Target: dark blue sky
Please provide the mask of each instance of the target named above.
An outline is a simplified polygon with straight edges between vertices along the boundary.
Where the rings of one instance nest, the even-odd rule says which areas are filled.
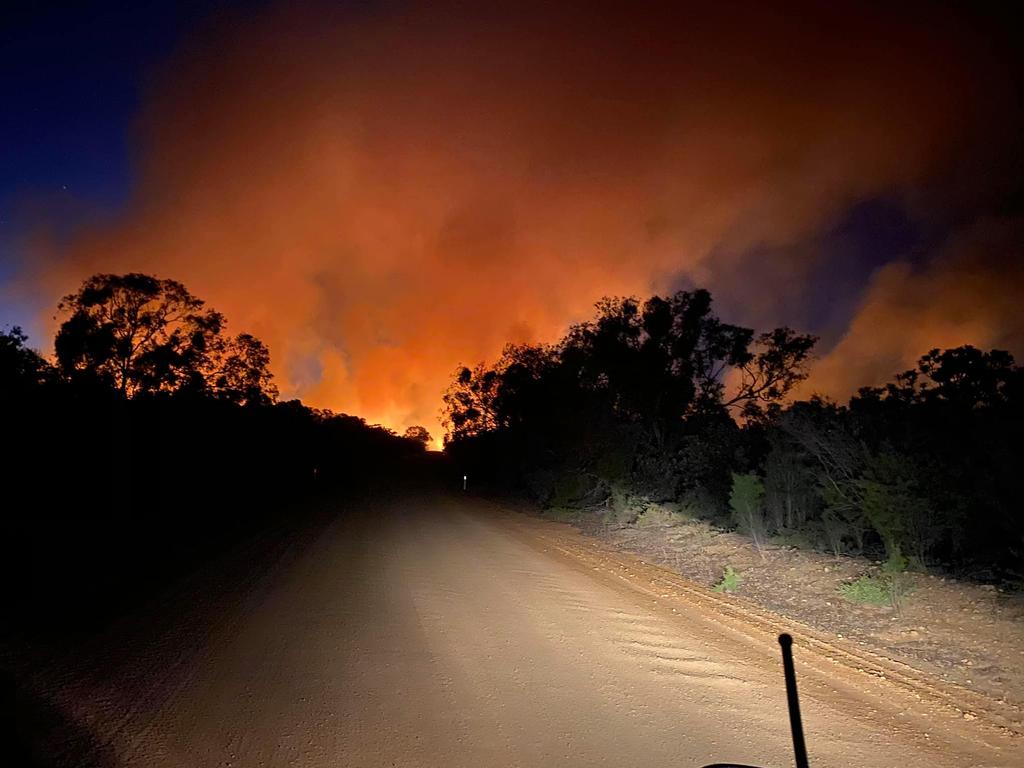
[[[0,179],[0,199],[7,208],[14,199],[26,195],[53,196],[65,191],[83,194],[98,205],[115,206],[126,200],[130,185],[128,138],[131,120],[139,105],[146,76],[157,62],[171,51],[178,37],[216,3],[187,5],[187,11],[174,2],[143,2],[54,4],[44,2],[18,3],[4,11],[0,49],[0,75],[6,115],[0,127],[0,163],[5,171]]]
[[[114,213],[128,200],[132,184],[132,122],[154,69],[171,53],[180,39],[215,14],[255,3],[238,0],[201,0],[184,3],[161,0],[67,3],[6,1],[0,15],[0,92],[4,109],[0,129],[0,281],[10,274],[18,257],[17,240],[37,215],[45,215],[48,225],[68,234],[85,218]],[[0,308],[0,325],[28,320],[14,307]]]

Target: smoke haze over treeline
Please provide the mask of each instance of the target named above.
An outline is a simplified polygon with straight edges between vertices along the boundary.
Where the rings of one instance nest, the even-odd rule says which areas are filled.
[[[686,11],[675,4],[548,6],[384,3],[352,9],[307,2],[270,4],[258,14],[222,14],[187,39],[154,74],[133,130],[137,176],[131,200],[111,221],[78,228],[70,240],[55,239],[52,215],[40,210],[1,291],[39,308],[41,335],[57,298],[94,273],[140,271],[181,279],[274,350],[272,365],[281,393],[399,428],[424,423],[436,436],[440,395],[458,364],[496,358],[505,342],[553,341],[603,295],[645,295],[704,284],[744,323],[787,324],[825,336],[807,388],[843,397],[853,386],[884,381],[928,349],[969,343],[1021,352],[1024,332],[1016,302],[1024,287],[1019,209],[1021,87],[1004,18],[978,13],[909,6],[852,14],[850,6],[724,4]],[[857,208],[894,213],[906,236],[887,242],[869,220],[844,227]],[[860,251],[849,253],[837,231],[859,240]]]

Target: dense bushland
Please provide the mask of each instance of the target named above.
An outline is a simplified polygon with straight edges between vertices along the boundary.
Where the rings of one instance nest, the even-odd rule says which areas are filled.
[[[408,477],[423,468],[423,439],[400,437],[355,417],[311,409],[296,401],[276,402],[265,346],[251,336],[226,337],[224,318],[206,308],[179,284],[142,275],[100,275],[61,303],[64,319],[57,337],[54,364],[30,349],[18,328],[0,334],[0,418],[2,425],[2,549],[5,609],[16,625],[82,626],[107,619],[214,553],[261,529],[291,524],[317,506],[318,495],[349,499],[372,488],[384,473]]]
[[[553,511],[584,510],[605,516],[612,524],[631,524],[646,510],[659,506],[747,532],[759,546],[772,541],[886,560],[889,570],[937,569],[982,579],[1020,580],[1024,574],[1024,521],[1017,484],[1024,431],[1024,373],[1008,353],[967,347],[932,351],[886,386],[862,389],[845,406],[819,398],[789,403],[787,396],[803,378],[815,339],[783,327],[763,334],[722,322],[713,312],[710,294],[700,290],[646,300],[604,299],[593,320],[573,327],[559,343],[549,346],[508,346],[497,364],[458,369],[445,397],[448,451],[466,471],[501,488],[526,492]]]

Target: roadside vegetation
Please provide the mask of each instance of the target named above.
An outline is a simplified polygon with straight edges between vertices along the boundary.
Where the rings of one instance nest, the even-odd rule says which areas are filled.
[[[498,362],[457,369],[445,399],[448,451],[472,476],[489,481],[496,491],[523,493],[566,520],[578,515],[600,517],[609,528],[639,526],[659,515],[702,520],[749,537],[763,557],[765,546],[792,546],[884,562],[884,573],[875,581],[855,582],[842,590],[849,601],[898,605],[903,597],[900,574],[908,570],[947,574],[979,581],[1019,585],[1024,579],[1024,521],[1019,502],[1020,435],[1024,434],[1024,372],[1007,352],[963,347],[925,352],[914,369],[897,374],[884,386],[863,388],[844,405],[819,397],[791,402],[790,393],[805,377],[816,339],[784,327],[761,333],[718,319],[709,292],[698,290],[640,301],[634,298],[601,300],[593,319],[573,327],[560,342],[549,346],[509,345]]]
[[[884,578],[871,576],[860,576],[856,580],[843,584],[840,588],[841,594],[847,599],[855,603],[883,606],[892,604],[892,591],[888,580]]]
[[[742,581],[740,574],[735,571],[732,566],[726,566],[721,581],[714,586],[714,590],[718,592],[734,592],[738,591],[741,585]]]
[[[176,282],[139,274],[94,276],[61,301],[53,360],[31,349],[19,328],[0,331],[0,419],[3,425],[1,541],[6,629],[102,623],[199,561],[255,532],[309,511],[316,496],[329,489],[332,497],[352,497],[371,486],[382,471],[408,476],[430,438],[422,428],[411,429],[404,438],[355,417],[310,408],[295,400],[280,403],[269,369],[269,350],[251,334],[228,335],[226,319]]]

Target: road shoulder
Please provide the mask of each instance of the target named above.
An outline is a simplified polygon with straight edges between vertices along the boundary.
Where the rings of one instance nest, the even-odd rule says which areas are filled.
[[[767,608],[741,595],[723,594],[634,553],[584,533],[569,524],[550,521],[528,513],[521,506],[479,499],[474,501],[519,540],[545,550],[617,588],[641,593],[655,609],[673,614],[681,619],[711,623],[737,653],[755,653],[764,663],[777,656],[777,635],[786,631],[794,637],[803,694],[834,705],[840,695],[843,708],[852,715],[872,719],[889,718],[891,727],[933,744],[945,740],[969,752],[1012,754],[1024,747],[1021,706],[930,675],[886,654],[884,649],[832,633]]]

